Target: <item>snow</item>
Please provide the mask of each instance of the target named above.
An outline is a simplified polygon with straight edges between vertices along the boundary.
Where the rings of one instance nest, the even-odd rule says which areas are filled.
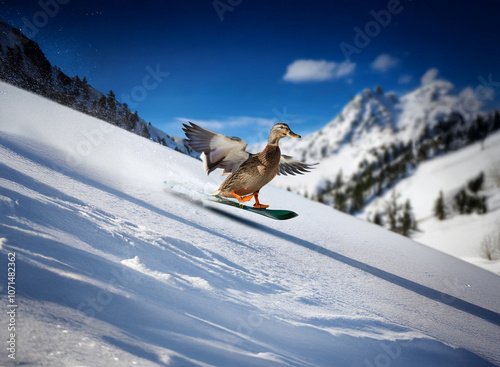
[[[290,221],[277,221],[166,190],[163,181],[174,181],[194,196],[213,191],[223,180],[215,174],[205,176],[200,161],[9,85],[0,82],[0,244],[2,304],[7,305],[7,253],[16,252],[16,363],[43,366],[274,366],[500,366],[500,318],[500,277],[463,261],[281,189],[268,186],[261,191],[260,200],[274,208],[287,208],[300,214]],[[6,339],[7,319],[1,318],[0,332]],[[5,347],[0,355],[2,364],[11,363]]]
[[[430,123],[430,129],[453,112],[459,112],[467,121],[474,117],[480,110],[483,104],[469,87],[465,88],[457,95],[453,94],[454,85],[446,80],[437,79],[429,83],[424,84],[419,88],[401,97],[401,103],[396,107],[399,111],[398,122],[398,136],[401,140],[406,142],[420,135],[426,123]]]
[[[344,180],[349,180],[351,176],[359,170],[359,164],[364,161],[372,162],[374,157],[370,150],[395,143],[406,142],[419,137],[426,125],[431,128],[453,112],[458,112],[469,122],[480,110],[482,103],[469,87],[456,94],[452,83],[436,78],[436,69],[423,78],[424,84],[399,98],[392,93],[384,94],[380,91],[365,90],[350,101],[344,108],[341,113],[321,130],[305,137],[299,141],[291,139],[283,141],[281,145],[283,152],[310,163],[321,162],[310,173],[291,179],[285,176],[276,178],[272,184],[312,197],[327,186],[327,182],[334,182],[337,174],[342,171]],[[441,189],[450,202],[454,193],[482,171],[488,176],[500,166],[500,133],[489,137],[483,146],[479,143],[419,164],[418,168],[381,197],[376,198],[366,206],[362,213],[357,214],[358,218],[372,219],[375,212],[385,212],[385,204],[396,190],[401,196],[401,202],[410,199],[420,230],[412,235],[415,240],[494,272],[500,275],[500,261],[487,261],[480,249],[483,238],[495,227],[500,225],[500,186],[490,187],[480,195],[487,195],[488,214],[480,216],[474,215],[450,218],[441,222],[433,218],[433,207]],[[255,146],[252,151],[258,151],[263,146]]]
[[[287,177],[278,177],[273,184],[283,188],[289,187],[295,192],[311,195],[317,193],[318,189],[324,189],[327,180],[333,182],[341,169],[345,180],[348,179],[359,170],[359,164],[365,160],[370,163],[374,161],[374,156],[369,151],[396,143],[406,143],[417,138],[427,126],[431,128],[454,112],[459,112],[467,122],[479,113],[482,103],[470,88],[466,88],[456,94],[452,83],[441,79],[435,79],[399,97],[393,92],[385,93],[381,90],[373,90],[366,89],[349,101],[340,113],[322,129],[299,140],[291,139],[281,141],[281,147],[283,152],[307,163],[321,162],[311,175],[300,177],[290,183]],[[251,147],[252,151],[260,151],[263,145]]]
[[[482,239],[500,224],[500,189],[492,176],[496,174],[496,167],[500,167],[500,133],[496,133],[489,136],[483,144],[477,143],[454,152],[421,163],[411,176],[401,181],[381,197],[372,201],[358,217],[363,218],[371,218],[376,211],[381,212],[395,190],[400,196],[400,203],[409,198],[418,224],[419,230],[411,236],[417,241],[496,273],[500,275],[500,261],[487,261],[480,250]],[[476,214],[466,215],[451,214],[447,219],[440,221],[433,214],[434,203],[442,190],[450,213],[452,204],[452,196],[470,180],[478,176],[482,171],[485,175],[485,189],[478,193],[487,197],[488,213],[481,215]]]

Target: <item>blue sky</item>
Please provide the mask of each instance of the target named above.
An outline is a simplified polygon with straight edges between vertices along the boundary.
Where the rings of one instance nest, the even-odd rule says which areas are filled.
[[[422,75],[432,68],[439,70],[439,76],[452,82],[459,91],[467,86],[475,88],[484,80],[490,80],[491,89],[500,89],[500,0],[454,1],[422,1],[412,0],[364,1],[352,0],[326,1],[202,0],[85,1],[73,0],[0,1],[0,16],[38,42],[49,60],[70,75],[86,76],[90,83],[105,93],[112,89],[119,100],[125,101],[146,120],[171,134],[182,136],[181,123],[189,119],[228,135],[240,136],[250,143],[265,139],[271,125],[279,119],[289,123],[296,132],[303,135],[315,131],[328,123],[353,96],[362,90],[380,85],[386,91],[406,92],[419,86]],[[498,97],[488,102],[488,107],[498,107]]]

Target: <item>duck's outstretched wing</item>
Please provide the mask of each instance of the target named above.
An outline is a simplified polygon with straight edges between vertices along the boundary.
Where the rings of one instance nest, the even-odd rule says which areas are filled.
[[[295,160],[290,156],[285,155],[281,155],[279,167],[278,175],[288,175],[303,174],[308,172],[318,163],[310,164],[303,163]]]
[[[187,142],[190,147],[201,154],[201,158],[204,164],[205,171],[209,174],[213,171],[218,168],[224,169],[223,174],[234,172],[242,163],[248,159],[250,155],[246,150],[247,144],[239,138],[235,137],[229,137],[209,130],[190,122],[188,123],[191,125],[183,124],[183,130],[188,138]]]

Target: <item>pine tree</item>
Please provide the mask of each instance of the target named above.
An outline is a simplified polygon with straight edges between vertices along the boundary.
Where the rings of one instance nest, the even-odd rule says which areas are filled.
[[[414,151],[416,150],[416,146],[414,142],[412,141],[408,143],[408,144],[404,158],[405,162],[413,166],[415,165],[415,158]]]
[[[81,88],[82,86],[82,82],[78,75],[77,74],[74,78],[74,81],[77,88]]]
[[[363,186],[364,186],[364,191],[368,191],[371,190],[375,183],[375,180],[373,176],[373,170],[370,166],[366,172],[365,177],[366,175]]]
[[[488,122],[480,115],[478,115],[467,131],[467,136],[468,144],[471,144],[479,140],[483,143],[485,138],[486,138],[488,130]]]
[[[493,119],[493,125],[492,130],[495,131],[499,130],[500,128],[500,113],[497,109],[497,111],[495,111]]]
[[[434,214],[439,220],[443,220],[446,219],[446,214],[444,200],[443,193],[444,192],[440,191],[438,199],[436,199],[434,207]]]
[[[489,121],[481,116],[478,116],[477,121],[476,119],[477,129],[477,134],[478,138],[481,142],[481,150],[484,150],[484,143],[489,132]]]
[[[454,197],[454,207],[456,211],[460,214],[465,214],[467,209],[467,195],[465,189],[461,189]]]
[[[455,136],[453,132],[451,131],[447,133],[442,137],[443,149],[445,153],[449,152],[452,144],[455,138]]]
[[[389,149],[388,150],[385,146],[384,148],[383,161],[384,164],[388,164],[391,160],[390,156]]]
[[[12,70],[14,75],[15,74],[23,72],[24,70],[22,53],[20,47],[16,44],[13,48],[9,47],[7,47],[7,61],[8,69]]]
[[[411,230],[415,230],[416,228],[416,222],[414,217],[412,208],[409,200],[405,201],[403,216],[401,220],[400,231],[401,234],[408,237],[410,233]]]
[[[318,191],[317,195],[316,200],[321,203],[324,203],[324,196],[322,192],[320,191]]]
[[[112,114],[113,116],[116,112],[116,103],[117,103],[115,95],[113,91],[111,89],[108,93],[107,98],[107,102],[109,107]]]
[[[337,190],[335,193],[334,198],[334,208],[338,210],[343,212],[347,212],[346,199],[346,195],[340,191]]]
[[[486,214],[488,211],[486,200],[486,197],[484,196],[479,196],[478,198],[479,202],[477,206],[477,213],[480,214]]]
[[[144,125],[142,130],[141,132],[141,136],[146,137],[144,138],[150,139],[151,137],[151,135],[146,125]]]
[[[398,164],[398,172],[401,178],[404,178],[406,175],[407,171],[407,167],[406,162],[402,159],[401,159]]]
[[[351,208],[350,210],[351,214],[355,213],[363,209],[364,203],[364,196],[363,185],[362,181],[358,181],[355,185],[353,190]]]
[[[63,72],[58,67],[57,77],[60,83],[65,87],[67,87],[71,85],[72,83],[72,81],[70,77]]]
[[[334,187],[335,189],[339,189],[343,184],[343,178],[342,169],[340,169],[336,177]]]
[[[390,201],[386,203],[386,212],[388,217],[389,229],[394,232],[398,233],[405,236],[409,236],[410,232],[417,229],[417,225],[414,216],[413,212],[412,207],[409,200],[407,199],[403,207],[398,201],[400,195],[393,190]]]
[[[425,142],[424,142],[418,147],[417,156],[417,161],[423,161],[428,159],[429,157],[429,150],[430,146]]]
[[[383,193],[384,188],[384,184],[386,177],[386,173],[384,169],[382,168],[381,167],[378,179],[377,190],[376,194],[377,196],[381,196]]]
[[[468,189],[475,194],[482,188],[484,181],[484,174],[485,173],[481,172],[478,177],[469,181],[467,185]]]
[[[399,211],[401,210],[401,206],[398,203],[399,194],[398,194],[394,191],[393,190],[390,201],[386,203],[386,212],[388,217],[389,223],[389,229],[392,231],[399,233],[398,218]]]
[[[330,193],[333,189],[333,185],[331,181],[327,179],[325,186],[325,193]]]
[[[378,211],[374,213],[373,223],[383,227],[383,220],[381,215]]]
[[[138,112],[136,111],[130,115],[129,122],[129,127],[128,125],[129,130],[133,130],[138,122],[139,121]]]
[[[90,96],[89,93],[89,87],[88,82],[86,77],[84,76],[82,81],[82,85],[83,95],[84,99],[88,100]]]
[[[99,98],[98,105],[99,109],[98,113],[98,117],[104,118],[108,115],[107,112],[107,100],[105,96],[103,95]]]

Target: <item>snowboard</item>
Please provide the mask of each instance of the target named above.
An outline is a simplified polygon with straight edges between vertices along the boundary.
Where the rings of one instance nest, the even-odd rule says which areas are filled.
[[[208,196],[207,200],[214,202],[230,206],[257,214],[262,215],[269,218],[279,220],[285,220],[293,218],[298,216],[298,214],[294,212],[289,210],[277,209],[270,209],[266,208],[262,209],[258,209],[251,206],[248,206],[231,200],[224,197],[216,196]]]
[[[243,210],[277,220],[287,220],[298,216],[298,214],[290,210],[276,209],[258,209],[224,197],[218,196],[213,196],[201,193],[194,189],[190,189],[181,184],[176,183],[176,184],[165,181],[165,185],[170,189],[176,192],[193,198],[197,198],[215,203],[231,206],[235,208]]]

